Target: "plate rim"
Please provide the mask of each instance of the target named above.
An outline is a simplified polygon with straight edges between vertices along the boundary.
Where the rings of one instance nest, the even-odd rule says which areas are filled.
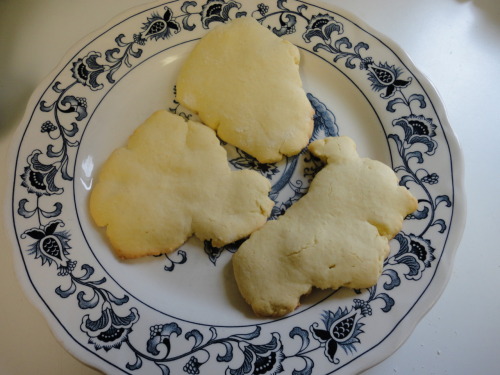
[[[320,8],[326,11],[336,13],[352,22],[386,46],[403,62],[405,67],[416,77],[429,98],[439,119],[449,149],[452,169],[454,201],[449,230],[443,251],[447,248],[447,259],[450,263],[445,266],[441,264],[442,256],[439,261],[440,272],[436,272],[420,297],[415,301],[414,305],[384,339],[373,348],[392,342],[393,350],[385,350],[382,357],[378,351],[371,350],[345,363],[341,368],[363,356],[371,363],[361,366],[358,360],[357,371],[365,370],[381,362],[393,354],[412,334],[418,324],[432,308],[444,292],[451,277],[455,257],[465,228],[467,212],[467,201],[464,183],[464,155],[458,138],[449,121],[444,103],[437,89],[424,72],[417,68],[409,54],[398,44],[386,35],[373,28],[361,18],[337,5],[325,3],[321,1],[296,1]],[[135,6],[119,12],[97,29],[81,38],[70,47],[55,66],[36,86],[26,104],[21,121],[17,125],[7,150],[8,162],[8,177],[4,210],[5,224],[12,249],[16,276],[31,304],[41,312],[55,338],[70,354],[86,365],[104,371],[112,369],[125,372],[122,368],[115,365],[75,340],[55,315],[39,293],[32,280],[23,257],[18,254],[22,247],[12,228],[14,212],[13,201],[15,186],[13,179],[19,161],[18,148],[25,136],[36,105],[54,80],[71,62],[78,53],[100,36],[139,12],[146,12],[177,1],[161,1],[161,0]],[[419,309],[414,308],[417,302],[421,304]],[[416,319],[408,319],[408,315],[414,315]],[[432,295],[428,294],[429,289],[435,290]],[[434,283],[436,278],[442,281],[438,284]],[[427,300],[423,307],[422,300]],[[263,2],[274,2],[269,0]]]

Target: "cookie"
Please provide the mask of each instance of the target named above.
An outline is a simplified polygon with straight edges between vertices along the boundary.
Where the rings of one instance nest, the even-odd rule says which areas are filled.
[[[278,162],[284,155],[289,156],[297,154],[308,144],[313,128],[313,109],[304,92],[299,71],[300,56],[298,48],[289,42],[279,37],[250,17],[243,17],[217,27],[208,33],[199,41],[182,66],[176,82],[176,98],[184,106],[197,113],[203,123],[215,130],[220,138],[248,153],[263,163]]]
[[[324,289],[336,289],[341,287],[366,288],[375,285],[382,271],[384,259],[389,255],[389,242],[401,229],[404,218],[417,208],[417,201],[405,187],[399,185],[397,177],[391,168],[380,162],[358,156],[353,141],[346,137],[331,137],[312,142],[308,149],[316,156],[326,162],[326,166],[315,176],[307,193],[275,221],[269,221],[246,240],[233,257],[234,274],[241,294],[259,316],[277,317],[292,312],[298,305],[301,296],[309,293],[313,287]]]
[[[269,199],[270,181],[256,172],[247,170],[231,171],[227,161],[226,152],[212,129],[193,121],[185,121],[181,117],[165,111],[158,111],[140,125],[130,137],[126,147],[116,149],[102,167],[90,196],[90,212],[97,226],[106,227],[106,234],[117,255],[123,258],[135,258],[147,255],[154,255],[174,251],[193,235],[202,240],[211,240],[214,246],[222,246],[245,237],[264,224],[274,203]]]

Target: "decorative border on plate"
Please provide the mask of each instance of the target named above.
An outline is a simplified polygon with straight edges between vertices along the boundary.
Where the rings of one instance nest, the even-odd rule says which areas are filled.
[[[333,14],[301,2],[279,0],[274,3],[259,3],[252,10],[244,11],[242,3],[230,0],[208,0],[204,2],[191,1],[175,2],[159,6],[146,17],[140,30],[132,35],[118,34],[115,39],[115,45],[105,51],[91,51],[74,59],[70,66],[71,79],[68,83],[55,82],[46,94],[38,106],[38,110],[46,114],[46,120],[40,124],[40,148],[35,149],[26,157],[23,173],[16,178],[15,185],[25,188],[26,196],[14,202],[18,227],[27,226],[18,237],[23,252],[44,266],[54,266],[58,276],[66,281],[54,290],[59,297],[66,299],[74,295],[82,315],[80,328],[96,351],[102,349],[106,352],[127,347],[135,358],[123,364],[126,369],[135,371],[142,368],[145,362],[153,364],[164,374],[170,374],[172,364],[180,365],[185,373],[198,375],[204,366],[213,370],[215,364],[227,374],[276,374],[284,371],[286,362],[292,361],[295,374],[312,374],[318,352],[331,363],[332,372],[355,358],[369,319],[376,305],[384,314],[390,312],[396,301],[390,294],[404,281],[418,281],[436,259],[436,249],[428,235],[431,230],[445,238],[450,227],[444,212],[454,209],[449,194],[435,195],[432,186],[440,183],[440,174],[433,170],[430,161],[438,149],[437,134],[440,129],[437,118],[427,117],[423,112],[429,100],[425,95],[413,91],[411,74],[399,65],[375,60],[368,52],[370,45],[362,41],[353,42],[344,34],[344,24]],[[64,207],[58,198],[66,188],[55,181],[72,181],[70,150],[80,147],[79,135],[89,112],[87,97],[72,93],[75,87],[84,87],[94,92],[113,85],[119,72],[129,70],[142,58],[144,45],[175,38],[177,34],[191,32],[200,26],[206,30],[218,23],[242,16],[252,16],[279,36],[295,34],[301,29],[304,42],[313,46],[311,50],[327,58],[333,64],[364,71],[373,91],[380,93],[380,100],[386,101],[386,111],[392,114],[394,131],[387,135],[397,151],[394,169],[400,176],[400,184],[409,188],[419,197],[419,210],[406,219],[421,222],[419,233],[399,233],[393,242],[397,247],[385,262],[383,278],[387,282],[376,285],[352,300],[352,305],[325,311],[306,327],[294,327],[288,332],[290,341],[287,347],[279,331],[263,334],[261,325],[235,330],[213,326],[193,328],[188,324],[174,320],[150,326],[149,338],[145,342],[138,341],[131,333],[142,315],[127,295],[118,295],[107,287],[107,278],[97,276],[93,265],[83,264],[78,267],[78,257],[71,250],[71,228],[65,229],[66,222],[61,219]],[[291,181],[290,177],[297,168],[297,158],[289,158],[281,178],[274,184],[271,196],[277,203],[272,215],[272,220],[281,214],[307,190],[303,180]],[[308,94],[316,112],[314,138],[337,134],[334,115],[317,98]],[[241,151],[229,161],[236,168],[251,168],[271,178],[279,169],[277,165],[261,164]],[[321,166],[305,152],[300,156],[308,162],[302,171],[305,181],[309,181]],[[167,272],[186,261],[186,252],[177,252],[180,261],[168,256]],[[214,265],[222,250],[205,243],[205,250]],[[284,188],[292,192],[287,200],[281,202],[277,197]],[[225,250],[236,251],[237,246],[229,246]]]

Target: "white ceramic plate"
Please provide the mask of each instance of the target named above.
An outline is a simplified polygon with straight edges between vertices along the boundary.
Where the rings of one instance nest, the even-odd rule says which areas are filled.
[[[402,51],[353,16],[320,4],[295,1],[178,1],[150,4],[121,15],[70,51],[61,64],[34,93],[19,131],[18,146],[11,164],[12,198],[7,217],[12,224],[19,273],[29,295],[45,314],[53,330],[69,351],[85,362],[108,373],[154,374],[275,374],[279,372],[299,374],[353,373],[368,368],[388,356],[408,337],[417,322],[438,298],[448,279],[464,221],[461,153],[436,93]],[[301,72],[305,88],[316,111],[314,138],[340,134],[354,137],[361,155],[376,158],[392,166],[405,186],[419,199],[419,210],[405,221],[403,231],[394,238],[379,284],[367,290],[314,291],[295,313],[274,321],[255,318],[234,285],[230,260],[237,246],[217,249],[193,239],[172,255],[123,262],[114,257],[101,231],[92,224],[86,204],[96,171],[114,148],[122,145],[136,126],[157,109],[168,108],[181,115],[190,115],[174,101],[174,84],[180,64],[199,38],[222,22],[249,15],[298,46],[302,53]],[[279,215],[307,190],[308,183],[320,166],[307,152],[274,165],[263,165],[228,145],[228,159],[233,168],[253,168],[273,181],[272,198],[277,202],[272,216]]]

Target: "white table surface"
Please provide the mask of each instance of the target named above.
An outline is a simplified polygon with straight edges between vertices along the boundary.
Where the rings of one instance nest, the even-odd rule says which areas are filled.
[[[497,235],[499,231],[500,151],[500,2],[496,0],[329,0],[328,3],[338,5],[356,14],[373,27],[395,41],[407,52],[421,72],[428,77],[442,97],[451,124],[461,143],[465,162],[465,186],[468,208],[466,229],[456,255],[454,267],[449,283],[440,299],[418,325],[412,335],[392,356],[367,371],[363,375],[412,374],[500,374],[500,321],[500,247]],[[6,160],[14,132],[20,121],[31,92],[54,67],[73,44],[104,24],[115,15],[130,7],[141,4],[143,0],[0,0],[0,160]],[[99,374],[96,370],[89,368],[67,353],[54,337],[43,317],[26,298],[14,273],[12,247],[3,227],[0,237],[0,374]],[[6,195],[6,176],[4,167],[0,179],[0,197],[3,206]]]

